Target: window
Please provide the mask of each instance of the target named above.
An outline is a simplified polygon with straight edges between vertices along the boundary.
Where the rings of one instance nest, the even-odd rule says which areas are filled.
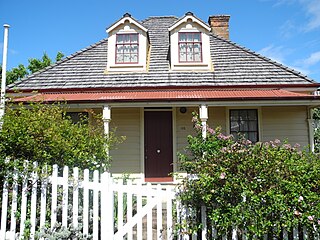
[[[254,143],[258,141],[259,140],[258,131],[258,114],[256,109],[237,109],[233,110],[230,110],[230,132],[235,138],[236,140],[239,136],[238,133],[240,133],[240,135],[244,135],[245,138],[248,139]]]
[[[179,61],[182,62],[202,62],[202,48],[201,33],[191,33],[187,32],[189,33],[179,33]]]
[[[116,37],[116,63],[138,63],[138,34],[117,34]]]

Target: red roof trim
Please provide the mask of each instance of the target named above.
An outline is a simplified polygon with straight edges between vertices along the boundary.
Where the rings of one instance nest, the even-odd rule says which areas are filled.
[[[258,90],[174,90],[130,91],[112,91],[90,92],[72,92],[50,93],[39,93],[35,95],[26,97],[18,98],[13,101],[18,102],[38,101],[53,102],[60,101],[75,102],[110,102],[155,101],[183,101],[206,100],[214,100],[218,101],[233,100],[294,100],[310,99],[308,100],[316,99],[320,100],[320,96],[292,92],[280,89],[268,90],[264,89]]]

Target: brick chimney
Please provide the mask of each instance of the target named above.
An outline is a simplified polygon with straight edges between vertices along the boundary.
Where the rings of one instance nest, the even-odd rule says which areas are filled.
[[[217,35],[226,39],[229,39],[229,22],[230,16],[228,15],[219,15],[215,16],[209,16],[208,22],[211,28],[212,33],[216,34]]]

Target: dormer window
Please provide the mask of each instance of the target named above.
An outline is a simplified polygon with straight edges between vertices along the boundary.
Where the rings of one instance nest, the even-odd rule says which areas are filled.
[[[107,29],[108,37],[108,48],[107,65],[105,73],[107,74],[111,73],[124,72],[148,72],[148,66],[150,47],[148,35],[148,29],[136,20],[129,15],[131,14],[125,13],[122,18],[113,24]]]
[[[116,37],[116,64],[123,64],[138,63],[139,55],[139,47],[138,34],[136,33],[132,33],[128,34],[117,34]]]
[[[202,62],[202,48],[201,33],[197,32],[179,32],[179,43],[178,41],[179,49],[179,62],[185,63],[186,62]]]
[[[213,71],[213,66],[211,61],[210,40],[210,30],[212,29],[201,20],[196,17],[189,11],[185,16],[181,18],[170,27],[168,29],[170,36],[170,66],[172,71]]]

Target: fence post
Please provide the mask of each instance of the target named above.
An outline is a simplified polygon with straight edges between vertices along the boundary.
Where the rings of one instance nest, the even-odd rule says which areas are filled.
[[[102,175],[102,182],[101,186],[105,186],[106,189],[101,189],[101,236],[108,236],[110,240],[113,240],[114,234],[114,203],[113,198],[112,179],[109,172],[104,172]]]
[[[31,212],[30,216],[31,226],[30,235],[30,239],[34,239],[34,237],[36,226],[36,221],[37,203],[37,184],[38,178],[37,169],[38,165],[35,161],[33,164],[32,180],[32,184],[31,203]]]
[[[201,206],[201,214],[202,230],[202,240],[206,240],[207,238],[207,219],[206,208],[205,206]]]
[[[86,236],[88,235],[89,219],[89,190],[88,186],[89,182],[89,170],[87,169],[84,170],[83,188],[83,232],[84,236]]]
[[[1,212],[1,226],[0,239],[5,239],[6,231],[7,218],[7,214],[8,196],[8,184],[6,180],[3,185],[2,205]]]
[[[21,195],[22,195],[21,204],[21,211],[20,228],[20,237],[23,236],[25,227],[25,223],[27,214],[27,203],[28,181],[27,175],[28,167],[28,163],[27,160],[24,164],[24,168],[25,170],[23,176],[22,190]]]
[[[11,229],[10,227],[11,236],[9,236],[13,239],[15,238],[16,228],[16,219],[17,203],[18,185],[17,181],[18,179],[17,172],[15,169],[13,177],[12,199],[12,203],[11,216]]]
[[[67,227],[68,223],[68,194],[69,184],[68,182],[69,170],[68,166],[64,166],[63,171],[63,192],[62,209],[62,226]]]
[[[53,229],[55,224],[56,224],[57,216],[57,192],[58,178],[57,180],[58,174],[58,167],[57,165],[53,165],[52,176],[51,182],[52,190],[52,195],[51,208],[51,229]]]
[[[94,172],[94,176],[93,195],[93,239],[97,239],[99,238],[98,233],[99,224],[98,220],[99,216],[99,191],[100,189],[98,188],[99,184],[99,174],[98,170],[95,170]]]
[[[46,206],[47,200],[46,202],[47,194],[47,187],[48,183],[47,168],[46,165],[42,170],[41,190],[41,194],[40,217],[40,230],[45,226],[46,216]]]
[[[78,228],[78,218],[79,210],[78,206],[79,202],[79,181],[78,177],[79,175],[79,171],[78,167],[74,167],[76,168],[73,168],[73,224],[74,228]]]
[[[167,187],[166,192],[167,200],[167,239],[169,240],[173,238],[173,229],[172,211],[172,207],[173,193],[171,188]]]

